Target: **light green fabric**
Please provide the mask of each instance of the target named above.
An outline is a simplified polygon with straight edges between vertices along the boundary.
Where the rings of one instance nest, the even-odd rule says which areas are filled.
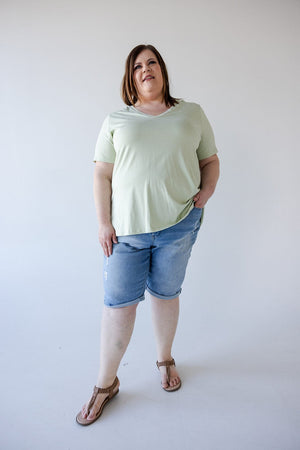
[[[126,106],[122,109],[107,115],[102,124],[95,147],[94,162],[99,161],[114,163],[112,182],[112,197],[111,220],[118,236],[153,232],[172,226],[185,218],[194,206],[193,198],[199,190],[200,180],[199,160],[204,159],[217,153],[213,130],[203,110],[199,104],[180,99],[179,103],[157,116],[147,114],[139,111],[133,106]]]

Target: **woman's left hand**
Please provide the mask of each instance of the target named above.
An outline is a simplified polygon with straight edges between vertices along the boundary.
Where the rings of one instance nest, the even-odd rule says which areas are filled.
[[[200,190],[194,197],[193,199],[195,203],[194,204],[195,207],[198,208],[203,208],[207,202],[211,195],[208,191],[202,190]]]
[[[216,154],[204,159],[199,161],[199,165],[201,176],[201,186],[200,190],[193,198],[194,202],[195,202],[194,206],[198,208],[203,208],[207,202],[209,198],[213,195],[219,175],[219,160]]]

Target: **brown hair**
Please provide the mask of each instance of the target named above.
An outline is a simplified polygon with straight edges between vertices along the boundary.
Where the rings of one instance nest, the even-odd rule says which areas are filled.
[[[163,79],[163,87],[162,92],[163,96],[166,106],[173,106],[178,103],[178,99],[175,98],[170,95],[169,88],[168,72],[164,61],[157,49],[153,45],[147,44],[140,44],[132,49],[127,58],[125,64],[125,73],[122,80],[121,89],[121,96],[125,104],[129,105],[133,105],[137,102],[138,98],[138,93],[134,82],[133,69],[136,58],[143,50],[148,49],[152,51],[155,55],[161,68],[162,75]]]

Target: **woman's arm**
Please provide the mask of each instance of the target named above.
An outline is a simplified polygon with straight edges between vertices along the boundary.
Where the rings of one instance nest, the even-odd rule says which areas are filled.
[[[199,165],[201,176],[201,181],[200,190],[195,196],[193,200],[195,201],[195,206],[199,208],[203,208],[207,202],[209,198],[213,195],[219,176],[219,159],[216,154],[212,156],[199,161]]]
[[[111,196],[112,190],[111,185],[113,168],[114,164],[100,161],[96,161],[96,164],[94,174],[94,198],[97,217],[99,225],[99,232],[98,234],[100,243],[106,256],[110,256],[112,252],[112,241],[117,243],[117,238],[111,222]]]

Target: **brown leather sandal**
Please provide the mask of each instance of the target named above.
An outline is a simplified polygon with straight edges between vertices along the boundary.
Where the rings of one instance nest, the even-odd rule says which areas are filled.
[[[92,397],[89,402],[86,409],[87,409],[88,414],[86,415],[89,415],[91,409],[99,393],[107,393],[109,394],[103,401],[101,405],[99,410],[94,418],[92,419],[83,418],[81,414],[82,410],[77,414],[76,419],[77,423],[84,426],[89,425],[96,421],[100,416],[106,404],[119,392],[119,387],[116,392],[113,392],[119,381],[117,375],[112,385],[106,388],[101,388],[94,386],[94,389]]]
[[[158,368],[158,371],[160,366],[166,366],[167,374],[167,381],[169,385],[170,377],[170,366],[174,365],[175,366],[176,366],[175,361],[172,357],[172,360],[170,361],[166,361],[158,362],[157,360],[156,364]],[[170,386],[167,388],[162,387],[165,391],[170,392],[172,392],[178,390],[181,386],[181,380],[174,386]],[[161,383],[162,385],[162,382]]]

